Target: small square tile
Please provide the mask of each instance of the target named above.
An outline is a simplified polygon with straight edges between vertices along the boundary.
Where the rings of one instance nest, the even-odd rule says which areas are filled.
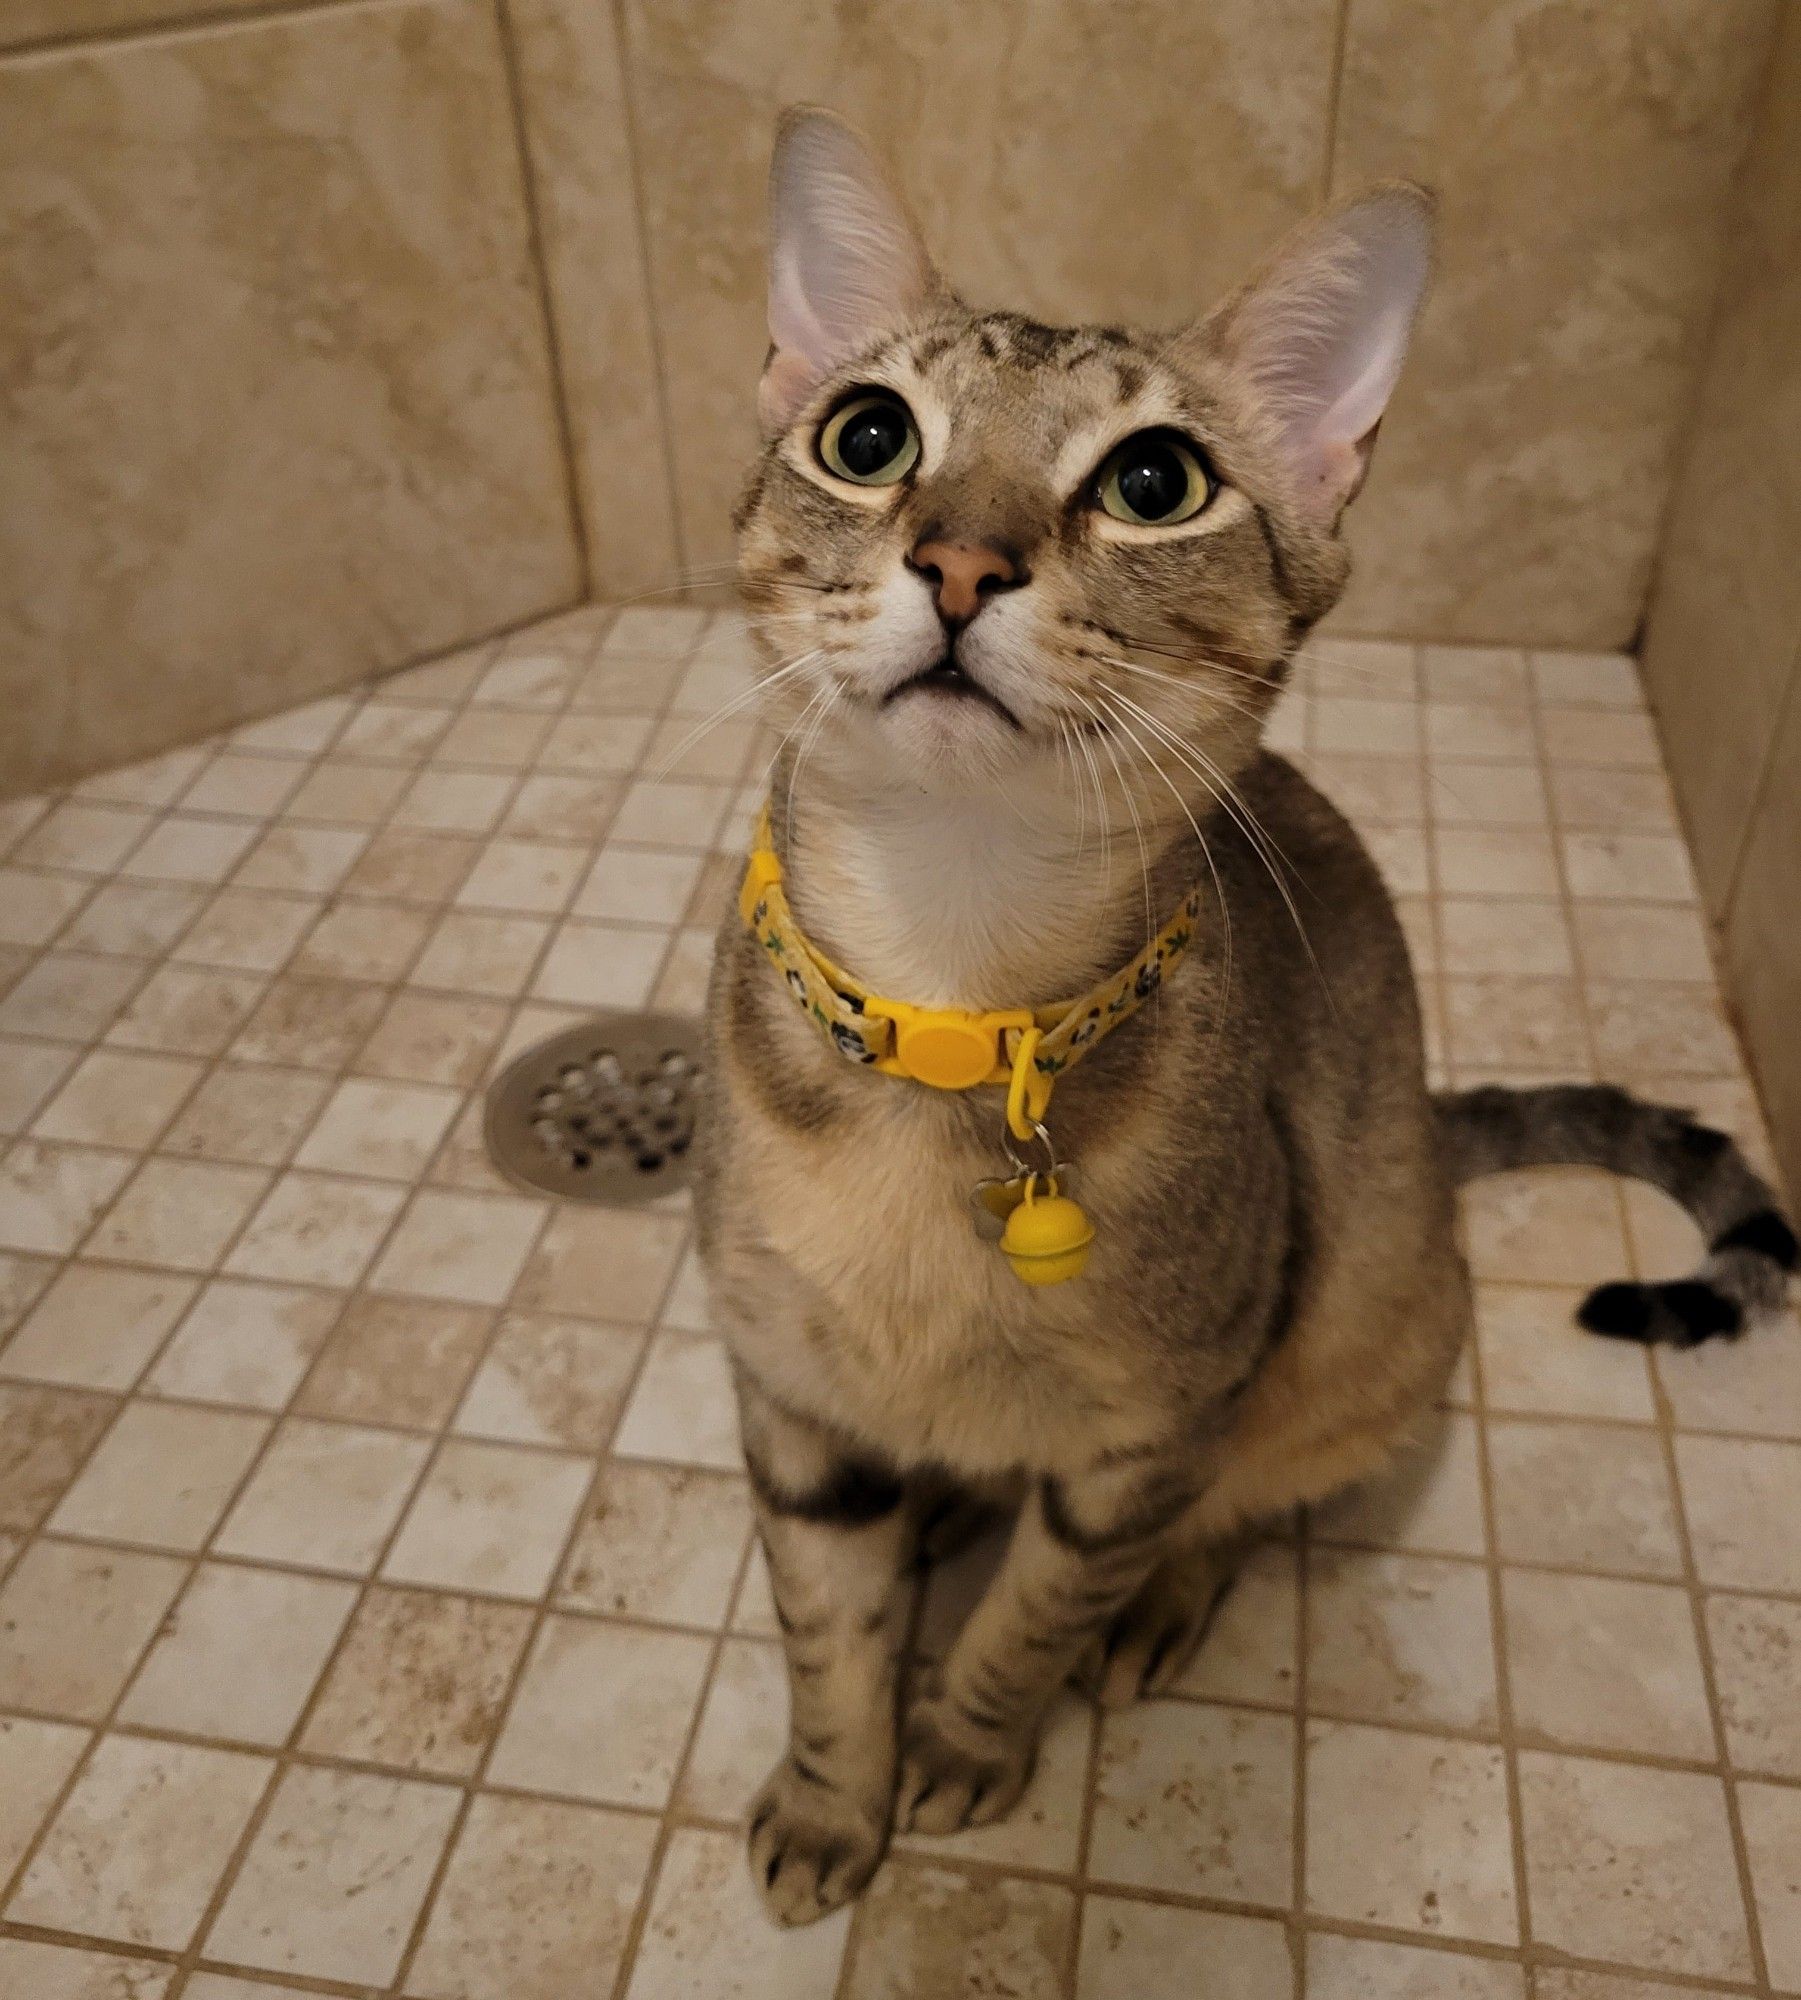
[[[404,1188],[371,1182],[343,1180],[293,1172],[280,1176],[227,1261],[227,1270],[235,1275],[339,1286],[355,1284],[406,1198]]]
[[[236,887],[219,891],[176,946],[173,956],[180,961],[247,972],[273,973],[285,964],[323,906],[320,897],[283,895]]]
[[[166,965],[155,971],[108,1032],[107,1041],[113,1045],[208,1057],[222,1052],[254,1010],[266,987],[261,975],[221,973],[177,965]]]
[[[1541,729],[1546,755],[1553,763],[1651,771],[1661,769],[1661,757],[1654,729],[1645,715],[1553,704],[1541,709]]]
[[[1062,2000],[1075,1927],[1076,1899],[1068,1888],[1003,1876],[974,1879],[936,1868],[891,1866],[880,1871],[862,1899],[848,1976],[841,1990],[847,2000],[907,2000],[915,1994],[979,1993],[999,1979],[1017,2000]]]
[[[1557,857],[1549,832],[1541,826],[1485,826],[1440,826],[1433,839],[1440,892],[1451,895],[1556,896],[1559,892]]]
[[[338,739],[337,750],[343,754],[410,761],[426,756],[448,726],[453,712],[448,708],[372,699],[352,718]]]
[[[1296,1551],[1291,1543],[1267,1540],[1253,1548],[1243,1561],[1210,1622],[1204,1640],[1174,1685],[1174,1692],[1216,1700],[1289,1705],[1295,1696],[1298,1651],[1299,1599]]]
[[[545,771],[629,777],[643,760],[655,726],[652,717],[577,711],[558,717],[545,740],[536,765]]]
[[[332,1770],[292,1768],[282,1775],[274,1800],[203,1946],[206,1956],[276,1972],[384,1986],[394,1977],[457,1813],[459,1793],[445,1786]]]
[[[559,1586],[559,1601],[571,1608],[707,1629],[723,1625],[751,1529],[749,1500],[742,1478],[693,1469],[619,1462],[606,1465],[585,1512]]]
[[[698,1637],[553,1615],[542,1627],[490,1766],[489,1779],[495,1784],[619,1805],[661,1808],[668,1799],[710,1658],[710,1641]]]
[[[235,747],[273,755],[307,757],[320,753],[334,740],[354,709],[354,701],[344,697],[329,697],[279,712],[233,731],[231,741]]]
[[[710,986],[716,943],[714,931],[702,929],[684,929],[676,935],[651,996],[653,1008],[697,1016],[704,1012]]]
[[[1425,740],[1428,754],[1435,759],[1518,761],[1532,758],[1535,750],[1531,713],[1525,706],[1502,702],[1430,701],[1425,708]]]
[[[611,1436],[645,1344],[643,1331],[569,1318],[517,1313],[505,1317],[458,1410],[455,1427],[460,1433],[522,1443],[598,1452]]]
[[[159,1148],[163,1153],[235,1164],[276,1167],[287,1163],[300,1139],[309,1129],[331,1087],[328,1076],[253,1065],[227,1064],[208,1076],[164,1134]]]
[[[12,1135],[24,1131],[44,1103],[82,1058],[77,1048],[0,1036],[0,1134]]]
[[[1529,680],[1524,656],[1517,649],[1474,645],[1425,645],[1420,648],[1420,679],[1428,701],[1518,704],[1529,698]]]
[[[434,1592],[377,1586],[365,1597],[306,1725],[301,1747],[318,1755],[389,1765],[428,1775],[467,1777],[474,1773],[497,1729],[516,1666],[530,1634],[532,1613],[525,1608]]]
[[[781,1930],[769,1922],[745,1868],[741,1836],[690,1829],[676,1832],[665,1854],[625,2000],[690,2000],[702,1994],[722,2000],[834,2000],[851,1917],[848,1908],[801,1930]]]
[[[402,703],[453,704],[461,701],[477,684],[496,651],[492,642],[481,642],[457,653],[391,674],[380,681],[378,691],[380,699]]]
[[[289,1419],[278,1432],[218,1534],[214,1547],[221,1554],[353,1574],[369,1571],[408,1498],[430,1449],[426,1439],[304,1419]]]
[[[1488,1426],[1498,1551],[1507,1560],[1571,1565],[1619,1572],[1674,1576],[1680,1569],[1679,1547],[1663,1454],[1654,1434],[1648,1430],[1497,1418]]]
[[[0,868],[0,943],[30,948],[45,945],[92,892],[92,883],[85,878],[7,868]]]
[[[556,915],[564,909],[573,894],[587,856],[587,848],[499,838],[486,847],[455,898],[459,906],[517,914]]]
[[[266,1785],[273,1765],[267,1759],[234,1751],[112,1736],[102,1741],[69,1795],[8,1908],[15,1920],[178,1951],[186,1946],[203,1916],[214,1888]]]
[[[152,1368],[148,1385],[161,1394],[201,1402],[240,1404],[268,1410],[283,1409],[340,1314],[343,1300],[335,1294],[249,1280],[219,1279],[208,1285]]]
[[[569,697],[577,673],[575,662],[560,651],[546,649],[504,654],[484,674],[470,697],[474,705],[511,707],[542,713],[559,709]]]
[[[111,875],[153,824],[150,812],[67,800],[54,808],[19,842],[11,857],[14,863],[40,869],[56,869],[91,875]]]
[[[1462,1190],[1461,1205],[1470,1264],[1477,1279],[1506,1283],[1526,1282],[1586,1287],[1630,1269],[1616,1182],[1601,1172],[1575,1169],[1539,1169],[1492,1175]]]
[[[443,1087],[352,1079],[339,1086],[295,1158],[298,1166],[372,1177],[414,1181],[423,1173],[461,1104],[461,1092]]]
[[[388,1001],[382,987],[331,978],[305,976],[290,972],[274,980],[233,1047],[234,1058],[241,1062],[258,1062],[336,1071],[346,1066],[374,1027]]]
[[[1801,1327],[1792,1309],[1777,1319],[1755,1327],[1734,1341],[1711,1341],[1688,1351],[1659,1350],[1656,1359],[1657,1372],[1679,1428],[1762,1433],[1801,1439],[1801,1371],[1796,1364]],[[1698,1259],[1691,1259],[1682,1269],[1691,1269]]]
[[[1655,1414],[1644,1351],[1628,1343],[1598,1338],[1575,1323],[1574,1312],[1584,1294],[1572,1288],[1483,1284],[1476,1286],[1476,1315],[1485,1401],[1489,1410],[1612,1418],[1650,1422]]]
[[[0,1000],[0,1032],[67,1042],[88,1042],[106,1032],[144,978],[144,966],[137,961],[55,950],[40,958]]]
[[[0,1590],[0,1705],[93,1721],[106,1715],[185,1578],[185,1564],[172,1557],[40,1540],[26,1548]]]
[[[571,921],[559,927],[531,989],[536,997],[553,1002],[592,1008],[639,1008],[646,1004],[667,946],[661,933]]]
[[[1675,1443],[1679,1475],[1697,1572],[1704,1583],[1801,1595],[1801,1542],[1793,1534],[1772,1532],[1772,1524],[1801,1520],[1801,1445],[1679,1435]]]
[[[1522,1731],[1567,1747],[1712,1761],[1716,1750],[1689,1595],[1675,1586],[1510,1570],[1502,1572],[1515,1725]]]
[[[1469,1418],[1455,1415],[1444,1417],[1433,1435],[1399,1458],[1390,1472],[1320,1509],[1315,1525],[1321,1540],[1427,1553],[1481,1557],[1487,1550],[1475,1423]]]
[[[63,1789],[89,1741],[89,1732],[72,1725],[20,1717],[0,1717],[0,1883],[10,1878]]]
[[[384,1565],[384,1576],[402,1582],[531,1598],[547,1589],[592,1474],[591,1461],[582,1457],[458,1439],[445,1443],[420,1489]]]
[[[492,1315],[482,1310],[443,1303],[361,1296],[352,1300],[317,1360],[294,1405],[303,1414],[416,1428],[436,1428],[450,1416],[490,1329]]]
[[[115,1406],[110,1398],[48,1386],[0,1383],[0,1531],[22,1535],[34,1531],[61,1497],[113,1417]]]
[[[205,1271],[215,1264],[269,1184],[265,1170],[203,1162],[154,1158],[146,1162],[106,1214],[90,1240],[89,1250],[94,1255],[171,1268]]]
[[[699,607],[629,605],[619,611],[607,633],[602,650],[605,657],[612,658],[628,655],[651,659],[685,659],[699,641],[709,615]]]
[[[440,834],[410,829],[386,829],[372,839],[343,879],[341,892],[348,896],[384,898],[428,906],[440,905],[453,895],[480,851],[481,842],[474,836]]]
[[[48,1286],[57,1266],[51,1258],[0,1252],[0,1330],[16,1328]]]
[[[1317,1723],[1307,1732],[1307,1909],[1337,1919],[1506,1944],[1518,1942],[1512,1843],[1503,1758],[1499,1748],[1342,1723]]]
[[[238,887],[324,896],[336,890],[369,842],[369,834],[363,829],[331,828],[283,823],[270,828],[239,867],[233,880]]]
[[[394,812],[393,823],[399,827],[442,832],[485,833],[495,825],[512,794],[516,780],[509,774],[483,771],[434,769],[419,773]]]
[[[735,1470],[742,1464],[730,1363],[723,1342],[714,1337],[664,1333],[654,1339],[614,1442],[615,1452],[624,1457],[656,1459]]]
[[[0,1370],[9,1375],[98,1389],[123,1391],[132,1385],[194,1296],[194,1282],[171,1275],[135,1272],[77,1264],[64,1271],[36,1305],[0,1358]]]
[[[215,885],[226,880],[256,838],[256,826],[244,822],[172,815],[151,829],[119,871],[129,879]]]
[[[342,901],[326,913],[295,955],[292,970],[301,975],[348,978],[370,983],[388,983],[401,979],[413,962],[431,927],[430,913],[387,902]]]
[[[169,949],[204,905],[204,891],[177,885],[109,882],[102,886],[63,933],[62,944],[73,950],[147,958],[158,957]]]
[[[619,1211],[564,1207],[556,1209],[520,1280],[518,1303],[526,1308],[581,1315],[603,1304],[609,1314],[625,1322],[649,1321],[660,1304],[681,1249],[686,1227],[680,1218],[647,1210]]]
[[[1565,832],[1562,840],[1565,872],[1573,895],[1586,898],[1684,903],[1696,900],[1697,889],[1687,850],[1681,839],[1673,834],[1594,830]]]
[[[1534,652],[1530,656],[1531,675],[1540,700],[1548,704],[1570,703],[1575,705],[1640,710],[1644,704],[1644,694],[1633,657],[1624,653],[1566,652]]]
[[[1572,979],[1519,979],[1494,974],[1475,977],[1453,977],[1444,980],[1446,1044],[1460,1077],[1497,1069],[1540,1068],[1566,1075],[1586,1075],[1589,1063],[1586,1027],[1577,983]]]
[[[1311,2000],[1525,2000],[1524,1974],[1518,1966],[1433,1950],[1316,1933],[1308,1938],[1306,1950],[1307,1992]],[[1538,1990],[1542,2000],[1546,1993],[1542,1973]]]
[[[1737,1045],[1714,986],[1708,985],[1606,980],[1591,982],[1589,989],[1590,1016],[1598,1060],[1608,1072],[1658,1068],[1674,1073],[1734,1075],[1741,1065]]]
[[[1360,755],[1416,757],[1421,744],[1419,708],[1415,702],[1320,694],[1313,699],[1309,720],[1310,748],[1321,752]]]
[[[1444,969],[1451,973],[1549,977],[1568,977],[1576,969],[1562,903],[1523,896],[1471,898],[1446,895],[1440,902],[1439,913]]]
[[[1426,816],[1425,784],[1420,764],[1414,759],[1361,757],[1341,754],[1323,754],[1306,757],[1303,767],[1323,792],[1356,824],[1421,824]]]
[[[1739,1798],[1762,1938],[1772,1980],[1783,1990],[1801,1991],[1801,1860],[1801,1793],[1772,1786],[1747,1784],[1739,1787]]]
[[[628,786],[611,826],[613,840],[664,848],[710,849],[732,796],[729,786],[640,779]]]
[[[443,765],[517,771],[533,764],[550,725],[544,713],[494,707],[471,707],[458,716],[435,748],[433,762]]]
[[[1595,982],[1657,980],[1703,982],[1715,977],[1707,925],[1700,910],[1686,905],[1658,905],[1577,900],[1571,907],[1578,950],[1586,976]]]
[[[503,1004],[455,996],[405,991],[397,995],[358,1055],[355,1066],[363,1074],[407,1081],[452,1085],[467,1089],[482,1079],[489,1056],[505,1031],[508,1011]]]
[[[0,1938],[0,1991],[30,1996],[30,2000],[166,2000],[176,1968],[111,1952],[92,1952],[16,1938]],[[207,1995],[200,1986],[189,1986],[195,2000],[238,2000],[237,1996]],[[263,1996],[256,2000],[285,2000],[285,1996]]]
[[[513,998],[525,990],[551,926],[543,919],[454,910],[442,919],[413,969],[410,983],[417,986],[490,997]]]
[[[1270,1920],[1178,1909],[1091,1894],[1084,1902],[1075,2000],[1195,2000],[1292,2000],[1294,1973],[1287,1936],[1280,1925]],[[1417,2000],[1450,2000],[1446,1994],[1422,1991]],[[1332,2000],[1365,2000],[1347,1989]],[[1379,2000],[1400,2000],[1385,1986]]]
[[[1604,768],[1552,765],[1548,773],[1559,820],[1565,827],[1609,827],[1668,832],[1677,830],[1678,819],[1669,784],[1662,768]]]
[[[532,840],[596,842],[604,838],[618,811],[620,793],[617,779],[547,775],[526,777],[502,823],[502,831],[511,836]]]
[[[1474,1565],[1416,1556],[1321,1551],[1310,1566],[1308,1594],[1308,1700],[1310,1708],[1366,1721],[1435,1724],[1494,1733],[1497,1721],[1495,1665],[1487,1570]]]
[[[1288,1908],[1292,1889],[1295,1739],[1292,1719],[1183,1702],[1158,1701],[1104,1715],[1097,1773],[1089,1873],[1098,1880]]]
[[[196,1551],[211,1531],[268,1433],[267,1419],[242,1413],[146,1401],[129,1403],[51,1517],[50,1527],[59,1534]]]
[[[336,756],[318,762],[287,804],[286,818],[371,827],[384,820],[409,781],[406,768]]]
[[[353,1584],[229,1564],[202,1564],[157,1637],[119,1708],[121,1723],[276,1748],[285,1744],[342,1630],[356,1597]]]
[[[150,758],[90,776],[74,788],[79,796],[88,799],[158,808],[171,804],[207,765],[215,753],[212,741],[162,752]]]
[[[32,1128],[36,1136],[132,1150],[149,1148],[203,1073],[201,1064],[192,1060],[102,1049],[87,1055]]]
[[[1715,1595],[1706,1600],[1706,1621],[1729,1760],[1737,1769],[1801,1779],[1801,1705],[1794,1693],[1801,1684],[1801,1604],[1750,1597]]]
[[[407,1991],[421,2000],[565,2000],[581,1991],[608,1992],[620,1971],[634,1913],[647,1877],[654,1843],[654,1826],[645,1818],[549,1801],[481,1796],[471,1806],[407,1981]]]
[[[104,1210],[136,1162],[131,1155],[70,1147],[50,1141],[20,1140],[0,1163],[0,1248],[58,1255],[71,1251]]]
[[[1718,1778],[1531,1751],[1521,1754],[1519,1771],[1530,1901],[1535,1938],[1554,1949],[1660,1971],[1749,1980],[1751,1960],[1723,1788]]]
[[[504,1303],[544,1222],[541,1204],[513,1197],[490,1197],[428,1190],[417,1195],[370,1280],[374,1290],[492,1305]]]
[[[230,750],[218,754],[181,797],[184,811],[267,820],[277,813],[306,775],[307,765],[291,758],[264,756]]]
[[[770,1641],[733,1638],[723,1645],[710,1682],[697,1731],[683,1770],[676,1803],[681,1813],[736,1822],[788,1744],[789,1679],[782,1646]]]

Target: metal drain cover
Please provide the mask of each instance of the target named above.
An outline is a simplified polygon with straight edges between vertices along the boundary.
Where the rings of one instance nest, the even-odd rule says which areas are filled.
[[[531,1190],[617,1207],[647,1202],[688,1184],[700,1061],[696,1024],[679,1016],[618,1013],[597,1016],[521,1053],[491,1086],[486,1103],[485,1138],[490,1158],[506,1176]]]

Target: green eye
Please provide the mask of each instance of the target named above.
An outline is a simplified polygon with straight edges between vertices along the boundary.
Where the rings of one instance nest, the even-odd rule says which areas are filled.
[[[918,461],[921,441],[911,413],[897,397],[885,392],[865,392],[852,397],[829,418],[818,436],[818,456],[827,470],[842,478],[865,486],[884,486],[898,482]]]
[[[1215,487],[1195,449],[1179,436],[1167,431],[1146,431],[1129,438],[1110,455],[1097,478],[1096,495],[1099,505],[1113,518],[1136,525],[1165,526],[1182,523],[1199,513],[1211,498]]]

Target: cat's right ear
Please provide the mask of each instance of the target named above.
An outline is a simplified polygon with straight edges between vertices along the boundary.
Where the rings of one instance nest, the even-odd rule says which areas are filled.
[[[767,434],[783,430],[825,375],[916,313],[943,289],[910,214],[861,136],[833,113],[805,105],[787,110],[778,126],[770,178],[771,234],[768,315],[771,349],[759,390],[759,414]]]

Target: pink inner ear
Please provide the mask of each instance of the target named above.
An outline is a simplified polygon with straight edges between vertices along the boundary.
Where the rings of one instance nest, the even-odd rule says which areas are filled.
[[[767,432],[784,430],[792,423],[807,400],[818,379],[818,374],[802,355],[775,349],[771,353],[758,387],[758,412],[760,421]]]

